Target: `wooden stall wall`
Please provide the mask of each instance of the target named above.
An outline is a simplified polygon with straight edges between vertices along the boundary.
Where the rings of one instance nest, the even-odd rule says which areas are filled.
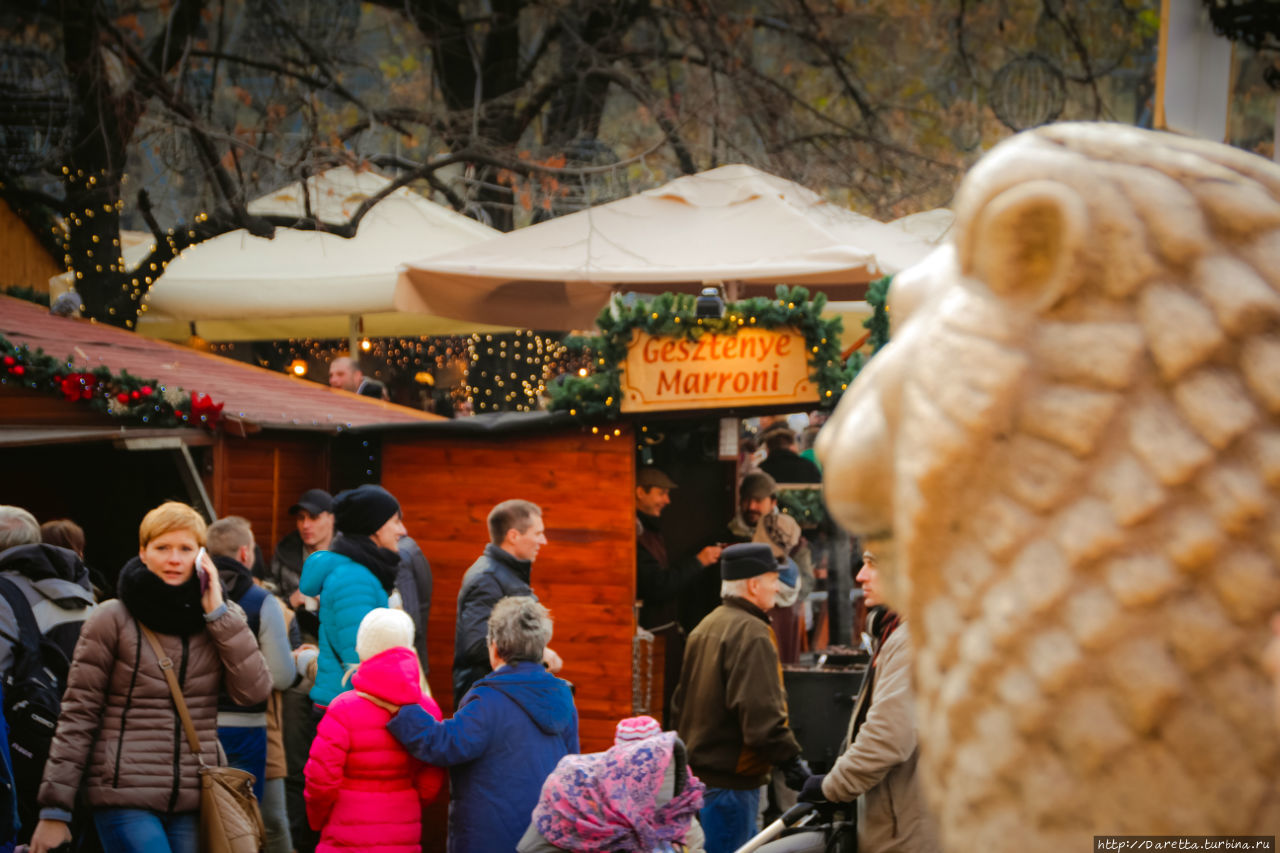
[[[0,258],[4,258],[4,271],[0,275],[0,286],[17,285],[30,287],[37,291],[47,293],[49,289],[49,279],[66,271],[64,266],[58,263],[41,244],[22,219],[13,212],[6,202],[0,200]]]
[[[213,479],[211,499],[218,516],[239,515],[249,520],[266,561],[270,561],[274,547],[285,535],[295,529],[295,523],[288,511],[301,493],[310,488],[329,488],[329,436],[313,436],[302,432],[268,437],[259,433],[245,438],[222,435],[214,449]]]
[[[626,428],[610,441],[578,431],[487,439],[467,437],[386,437],[383,444],[382,483],[400,500],[408,532],[416,539],[431,564],[434,586],[428,638],[429,678],[433,693],[447,714],[452,710],[451,678],[457,597],[462,577],[488,541],[486,521],[491,507],[504,500],[521,497],[542,506],[548,539],[532,569],[532,586],[556,622],[551,645],[565,660],[562,676],[575,684],[583,752],[598,751],[612,746],[615,723],[631,711],[635,540],[633,440]]]

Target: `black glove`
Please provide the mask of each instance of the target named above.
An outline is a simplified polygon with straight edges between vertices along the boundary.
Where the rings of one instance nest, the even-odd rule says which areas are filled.
[[[797,798],[799,802],[818,803],[823,803],[827,802],[822,790],[822,785],[825,778],[825,774],[816,774],[808,777],[803,784]]]
[[[799,755],[779,766],[784,775],[785,782],[788,788],[798,792],[812,774],[808,764]]]

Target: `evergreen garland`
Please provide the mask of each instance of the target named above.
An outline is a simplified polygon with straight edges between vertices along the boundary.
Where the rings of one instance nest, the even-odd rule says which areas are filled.
[[[889,319],[887,311],[887,292],[893,276],[885,276],[870,283],[866,300],[873,310],[872,316],[863,321],[863,327],[870,331],[865,345],[870,346],[872,355],[879,351],[889,340]],[[850,356],[849,363],[854,376],[858,373],[870,357],[859,351]]]
[[[17,346],[0,334],[0,384],[60,395],[70,403],[81,403],[94,410],[140,425],[162,428],[199,424],[214,430],[222,418],[223,403],[214,403],[207,394],[189,392],[179,388],[168,388],[155,380],[145,380],[123,371],[114,374],[106,365],[86,371],[77,369],[71,357],[61,360],[45,354],[42,349],[31,350],[27,345]]]
[[[797,489],[779,488],[776,494],[779,510],[793,517],[802,527],[811,528],[821,524],[827,516],[827,511],[824,503],[821,489]]]
[[[804,336],[812,379],[818,387],[820,408],[831,409],[856,373],[856,366],[843,362],[839,345],[844,323],[838,318],[821,317],[827,299],[821,292],[811,299],[807,288],[778,285],[775,299],[756,297],[726,304],[723,317],[716,319],[697,319],[694,295],[664,293],[647,302],[637,301],[629,306],[616,299],[597,317],[598,335],[566,337],[564,344],[572,354],[588,353],[592,358],[593,370],[585,375],[564,375],[549,386],[550,410],[567,412],[584,420],[615,419],[619,412],[621,369],[633,331],[638,329],[655,336],[695,340],[707,333],[732,334],[743,328],[779,329],[792,326]]]
[[[722,319],[697,319],[694,295],[664,293],[647,302],[638,301],[628,306],[616,300],[597,317],[598,335],[565,337],[564,343],[571,355],[590,354],[594,370],[584,375],[565,374],[549,384],[550,410],[564,411],[585,421],[617,418],[619,411],[621,369],[633,331],[639,329],[653,336],[695,339],[708,332],[732,334],[745,327],[772,329],[792,326],[804,334],[812,377],[819,390],[818,408],[831,409],[867,360],[858,351],[846,362],[842,361],[839,343],[843,328],[842,319],[821,317],[827,298],[820,292],[811,300],[807,288],[778,285],[775,300],[758,297],[727,304]],[[870,331],[868,342],[874,354],[888,342],[890,328],[885,299],[892,276],[885,276],[870,283],[867,298],[874,312],[862,325]]]

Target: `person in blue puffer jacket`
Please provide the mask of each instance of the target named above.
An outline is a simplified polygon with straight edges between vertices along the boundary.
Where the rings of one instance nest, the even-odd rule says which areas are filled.
[[[450,853],[490,853],[514,850],[528,826],[544,782],[563,756],[579,752],[578,719],[570,684],[544,669],[543,651],[552,636],[550,613],[530,595],[501,598],[489,615],[487,641],[493,672],[472,685],[452,719],[439,722],[416,705],[404,705],[386,725],[411,755],[427,763],[450,767],[451,793],[448,846]]]
[[[310,694],[312,701],[323,710],[338,694],[351,687],[343,677],[360,663],[355,642],[361,620],[373,609],[387,607],[400,561],[396,543],[406,533],[398,501],[383,487],[367,484],[340,493],[334,498],[333,509],[336,533],[328,550],[315,552],[304,562],[299,588],[303,595],[319,598],[319,629],[316,679]]]

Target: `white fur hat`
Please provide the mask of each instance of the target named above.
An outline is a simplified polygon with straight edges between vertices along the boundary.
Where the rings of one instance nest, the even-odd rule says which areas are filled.
[[[356,643],[356,650],[361,662],[391,648],[404,647],[413,648],[414,632],[414,625],[409,615],[402,611],[385,608],[374,608],[362,619],[358,631]]]

